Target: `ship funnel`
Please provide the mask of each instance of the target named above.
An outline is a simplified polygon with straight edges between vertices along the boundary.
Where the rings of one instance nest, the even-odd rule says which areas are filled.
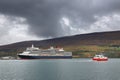
[[[32,48],[34,48],[34,45],[32,43]]]
[[[52,47],[51,45],[50,49],[54,49],[53,45]]]

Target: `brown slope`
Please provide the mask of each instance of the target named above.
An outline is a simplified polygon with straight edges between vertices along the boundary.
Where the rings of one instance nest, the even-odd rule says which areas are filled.
[[[110,44],[116,45],[120,45],[120,31],[114,31],[110,32],[103,32],[93,33],[87,34],[83,34],[72,36],[70,36],[58,38],[51,39],[38,41],[28,41],[20,42],[12,44],[0,46],[0,50],[10,50],[8,49],[13,50],[11,49],[15,50],[20,48],[24,48],[30,46],[32,45],[30,44],[34,44],[34,45],[39,47],[46,48],[50,46],[61,46],[63,47],[68,46],[72,46],[87,45],[112,45]]]

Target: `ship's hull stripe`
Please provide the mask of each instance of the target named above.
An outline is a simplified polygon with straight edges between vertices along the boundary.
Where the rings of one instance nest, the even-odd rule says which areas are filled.
[[[17,55],[22,59],[65,59],[63,58],[67,59],[68,58],[69,59],[73,57],[71,56],[31,56],[21,55]]]

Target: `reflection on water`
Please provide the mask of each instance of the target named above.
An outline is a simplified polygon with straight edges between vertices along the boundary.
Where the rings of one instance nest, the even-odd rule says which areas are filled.
[[[109,59],[108,61],[96,62],[98,61],[93,61],[90,59],[52,59],[44,59],[42,60],[1,60],[0,63],[0,80],[120,80],[120,75],[119,77],[120,71],[120,67],[119,69],[120,63],[120,59]]]

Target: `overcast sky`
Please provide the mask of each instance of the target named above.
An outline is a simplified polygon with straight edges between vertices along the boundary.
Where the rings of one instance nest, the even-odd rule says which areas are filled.
[[[120,0],[0,0],[0,45],[12,43],[21,41],[30,40],[40,40],[44,39],[51,38],[66,36],[78,34],[89,33],[95,32],[112,31],[120,30]]]

